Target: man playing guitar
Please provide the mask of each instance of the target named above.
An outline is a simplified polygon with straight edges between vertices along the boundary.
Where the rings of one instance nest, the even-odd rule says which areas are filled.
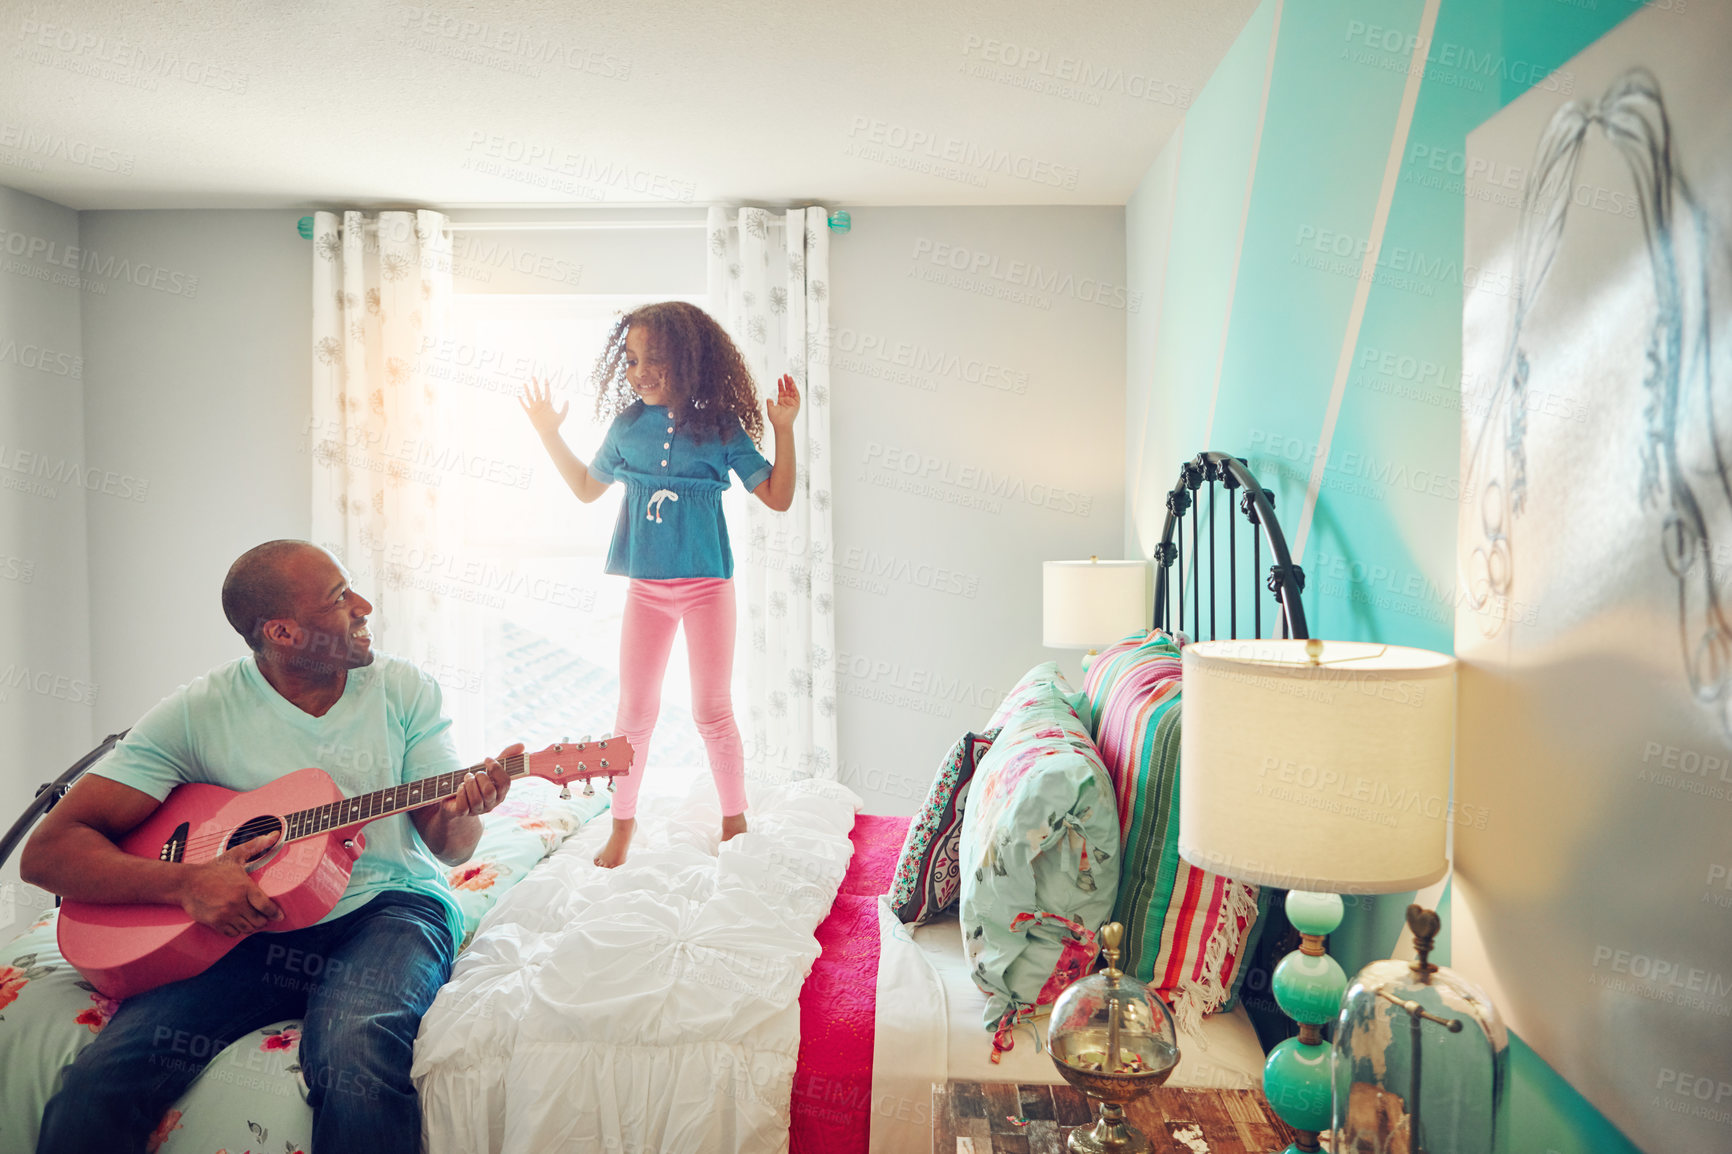
[[[365,621],[372,609],[331,555],[307,542],[278,540],[245,552],[230,568],[221,591],[224,614],[253,651],[178,689],[146,714],[113,753],[90,769],[41,823],[20,858],[23,879],[77,902],[178,905],[195,922],[240,941],[206,971],[129,997],[71,1067],[43,1115],[39,1152],[143,1151],[147,1137],[201,1070],[185,1059],[188,1034],[204,1039],[198,1052],[214,1055],[240,1036],[283,1018],[305,1018],[300,1060],[314,1114],[313,1150],[418,1151],[421,1109],[408,1072],[421,1018],[452,971],[459,918],[443,874],[474,852],[484,814],[505,798],[511,775],[492,758],[447,799],[370,823],[343,896],[323,920],[300,929],[265,934],[283,912],[248,873],[245,865],[279,840],[274,831],[199,863],[149,860],[123,852],[115,843],[150,816],[176,785],[195,781],[248,791],[302,767],[319,766],[350,796],[460,769],[437,684],[407,661],[374,657]]]

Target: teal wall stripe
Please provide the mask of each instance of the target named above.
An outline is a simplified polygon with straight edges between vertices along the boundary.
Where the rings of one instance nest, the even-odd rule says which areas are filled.
[[[1162,286],[1160,314],[1130,317],[1131,376],[1127,389],[1129,480],[1127,555],[1148,556],[1159,536],[1162,496],[1182,461],[1205,447],[1246,457],[1294,532],[1330,397],[1423,7],[1423,0],[1317,0],[1283,7],[1272,73],[1266,67],[1275,25],[1275,0],[1265,0],[1186,116],[1182,150],[1160,156],[1127,207],[1127,279]],[[1305,604],[1313,635],[1453,650],[1455,524],[1458,511],[1462,284],[1465,152],[1466,133],[1536,83],[1566,95],[1567,77],[1553,71],[1640,6],[1633,0],[1441,0],[1372,282],[1327,453],[1305,556]],[[1512,1064],[1513,1151],[1564,1154],[1633,1151],[1626,1139],[1518,1040]],[[1399,933],[1404,896],[1356,902],[1330,945],[1349,972],[1390,950]],[[1140,241],[1155,220],[1172,238],[1160,253]],[[1266,73],[1270,90],[1252,171],[1256,119]],[[1248,180],[1252,198],[1238,227]]]
[[[1220,325],[1219,347],[1216,355],[1214,376],[1211,380],[1209,402],[1203,423],[1205,444],[1212,436],[1222,371],[1230,332],[1233,296],[1244,245],[1246,223],[1250,217],[1260,147],[1266,124],[1268,104],[1279,46],[1281,21],[1284,7],[1283,0],[1274,0],[1266,55],[1265,74],[1255,124],[1252,133],[1237,240],[1231,263],[1227,294]]]
[[[1234,287],[1230,258],[1241,237],[1243,191],[1249,176],[1270,39],[1274,34],[1275,0],[1262,4],[1214,74],[1226,83],[1209,82],[1187,113],[1185,133],[1198,147],[1183,150],[1173,191],[1174,226],[1167,264],[1160,332],[1155,347],[1154,387],[1162,402],[1150,412],[1151,430],[1148,452],[1163,454],[1154,467],[1162,490],[1176,473],[1177,455],[1194,453],[1202,440],[1222,328]]]

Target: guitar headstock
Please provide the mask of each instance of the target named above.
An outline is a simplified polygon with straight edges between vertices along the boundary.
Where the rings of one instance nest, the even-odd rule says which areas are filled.
[[[597,740],[567,741],[555,743],[538,752],[524,754],[524,773],[541,777],[558,785],[600,777],[611,778],[628,775],[635,753],[626,737],[614,735]]]

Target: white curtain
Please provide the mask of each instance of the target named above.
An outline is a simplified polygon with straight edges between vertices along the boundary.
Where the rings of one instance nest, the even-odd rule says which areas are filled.
[[[772,512],[755,499],[747,500],[745,540],[736,544],[736,569],[746,632],[741,650],[748,686],[743,732],[749,778],[775,781],[838,776],[828,358],[818,352],[826,346],[829,323],[827,213],[817,206],[778,214],[757,208],[710,208],[708,220],[710,301],[750,366],[762,398],[775,396],[778,378],[789,374],[801,390],[802,406],[794,427],[798,481],[793,505],[785,514]],[[773,433],[766,425],[765,454],[773,458]]]
[[[441,573],[457,562],[455,527],[460,524],[455,487],[463,478],[464,447],[449,436],[433,384],[422,371],[422,353],[432,347],[447,316],[452,292],[450,241],[442,213],[422,212],[316,213],[313,261],[313,416],[306,443],[313,462],[313,539],[343,561],[357,590],[376,606],[370,624],[376,650],[410,659],[431,672],[459,662],[457,608],[440,596]],[[447,713],[453,716],[474,704],[447,697]]]

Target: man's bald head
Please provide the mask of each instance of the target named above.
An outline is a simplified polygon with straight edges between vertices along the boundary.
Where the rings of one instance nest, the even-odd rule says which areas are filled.
[[[289,572],[291,561],[307,550],[319,550],[312,543],[291,539],[278,539],[258,545],[244,553],[232,564],[224,580],[221,595],[224,614],[231,625],[256,653],[262,650],[261,628],[267,621],[295,616],[295,587]]]

